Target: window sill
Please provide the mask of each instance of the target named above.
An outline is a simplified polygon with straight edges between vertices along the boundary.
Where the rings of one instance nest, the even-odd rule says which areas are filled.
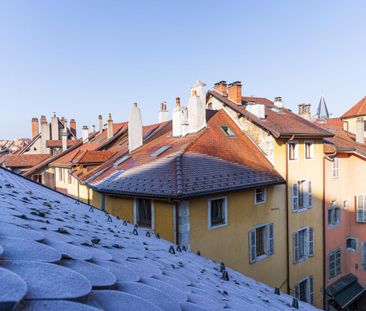
[[[253,203],[256,205],[254,206],[266,204],[266,201],[261,201],[263,202],[257,202]]]
[[[254,263],[262,261],[268,258],[270,255],[266,254],[262,255],[261,255],[257,257],[256,258],[254,262]]]
[[[334,229],[341,226],[341,223],[337,224],[328,224],[328,229]]]
[[[349,253],[358,253],[358,250],[350,248],[346,248],[346,251]]]
[[[311,208],[300,208],[302,209],[293,210],[294,213],[302,213],[310,209]]]
[[[301,258],[294,264],[297,264],[305,262],[309,259],[309,256],[306,256]]]
[[[208,230],[211,230],[227,226],[228,224],[229,223],[225,223],[223,224],[213,225],[209,225]]]

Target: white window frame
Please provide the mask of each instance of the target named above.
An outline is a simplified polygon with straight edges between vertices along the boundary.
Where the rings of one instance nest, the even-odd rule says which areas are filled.
[[[332,178],[337,179],[335,178],[339,178],[339,158],[335,157],[331,163],[331,174]]]
[[[265,204],[267,201],[267,189],[265,188],[256,188],[254,191],[254,204],[256,205]],[[259,190],[263,191],[263,197],[264,197],[263,201],[257,201],[257,190]]]
[[[300,300],[300,283],[306,281],[306,302],[312,304],[314,303],[314,280],[313,276],[308,276],[298,281],[295,285],[294,295],[295,297],[296,298]]]
[[[151,227],[147,229],[155,230],[155,219],[154,215],[155,201],[152,199],[148,199],[151,200]],[[137,200],[140,198],[135,198],[134,201],[134,224],[136,224],[139,222],[137,221],[138,215],[138,211]],[[142,198],[140,199],[144,199],[146,198]]]
[[[266,223],[264,224],[257,224],[254,228],[249,231],[249,263],[253,263],[264,260],[265,259],[274,254],[274,224],[272,223]],[[265,229],[265,238],[264,242],[265,248],[265,253],[259,256],[256,255],[256,230],[264,227]],[[252,236],[254,233],[254,241],[252,240]],[[252,251],[254,247],[254,255]],[[251,255],[253,254],[254,256]]]
[[[356,237],[350,236],[346,238],[346,248],[347,252],[351,252],[358,253],[358,239]],[[355,241],[356,243],[356,248],[354,249],[347,246],[347,240],[351,240],[350,239]]]
[[[315,154],[314,141],[312,140],[308,140],[304,141],[304,159],[308,161],[310,160],[314,160],[315,158]],[[312,144],[310,146],[310,158],[307,158],[306,155],[306,146],[307,142],[308,144]]]
[[[356,204],[355,208],[356,214],[356,222],[362,223],[366,223],[366,195],[364,194],[360,194],[356,195]],[[362,197],[362,209],[359,209],[359,207],[360,201],[359,203],[360,197]],[[360,217],[358,216],[362,213],[363,214],[362,217]]]
[[[336,204],[332,204],[328,209],[327,213],[327,217],[328,227],[331,228],[337,227],[341,225],[342,221],[342,209]],[[336,221],[335,223],[329,223],[329,212],[333,210],[334,212],[334,213]],[[338,209],[339,210],[339,214],[340,216],[338,221],[336,210]]]
[[[295,182],[297,183],[291,185],[291,196],[292,198],[291,202],[292,206],[292,211],[295,212],[303,212],[311,208],[312,208],[313,204],[312,193],[312,181],[309,179],[304,178],[306,179],[300,179]],[[306,183],[307,190],[303,193],[304,198],[303,199],[305,203],[303,207],[299,209],[299,183],[302,182]],[[296,184],[296,188],[295,190],[295,185]]]
[[[292,244],[293,252],[293,260],[294,264],[296,264],[304,262],[308,260],[309,258],[314,256],[315,248],[315,239],[314,228],[312,227],[307,226],[305,227],[300,228],[294,232],[293,237],[293,246]],[[300,252],[300,249],[296,250],[295,239],[297,239],[298,249],[300,245],[299,232],[301,231],[305,231],[304,242],[304,256],[300,257],[297,258],[297,252]]]
[[[294,140],[290,141],[287,142],[288,154],[288,160],[291,162],[298,161],[299,157],[299,142]],[[295,145],[294,154],[295,155],[295,159],[290,159],[290,144],[294,144]]]
[[[228,225],[228,201],[226,196],[222,197],[216,197],[208,199],[208,229],[210,230],[226,226]],[[219,200],[222,199],[224,200],[224,222],[223,224],[213,225],[211,223],[211,202],[217,200]]]
[[[328,255],[327,259],[328,261],[328,280],[334,279],[342,274],[342,248],[340,247],[329,252]],[[330,258],[331,255],[334,255],[334,275],[331,275],[330,272],[331,271]],[[337,268],[337,254],[340,253],[340,257],[338,269]]]

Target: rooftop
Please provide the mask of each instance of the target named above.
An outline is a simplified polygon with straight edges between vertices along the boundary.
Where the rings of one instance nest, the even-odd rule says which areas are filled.
[[[228,280],[224,280],[220,271],[220,264],[176,247],[167,241],[160,239],[155,234],[133,226],[108,214],[49,189],[1,168],[0,173],[0,195],[2,204],[0,210],[0,309],[11,309],[17,304],[17,310],[73,310],[77,311],[108,310],[150,311],[173,310],[191,311],[220,310],[291,310],[292,297],[285,294],[276,295],[273,288],[249,278],[229,268],[225,268],[229,276]],[[299,301],[299,310],[317,310],[312,306]]]
[[[365,116],[366,114],[366,96],[363,98],[353,106],[341,116],[341,118],[345,118],[361,116]]]

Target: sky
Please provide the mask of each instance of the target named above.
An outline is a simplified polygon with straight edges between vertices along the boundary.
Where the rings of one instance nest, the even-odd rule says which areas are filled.
[[[314,114],[321,95],[325,97],[329,111],[337,117],[366,95],[365,83],[366,27],[366,1],[310,0],[305,1],[285,0],[220,1],[212,0],[156,0],[152,1],[80,0],[47,1],[43,0],[0,0],[0,138],[31,137],[31,118],[45,114],[49,120],[53,111],[69,120],[75,117],[79,131],[83,125],[97,125],[97,114],[102,114],[105,120],[110,112],[115,122],[127,121],[132,103],[137,102],[142,112],[144,124],[157,122],[159,103],[166,101],[171,112],[174,107],[175,97],[180,96],[185,105],[190,93],[190,88],[198,79],[204,81],[210,90],[217,81],[243,81],[243,94],[271,98],[282,95],[285,106],[295,111],[300,103],[311,103]]]

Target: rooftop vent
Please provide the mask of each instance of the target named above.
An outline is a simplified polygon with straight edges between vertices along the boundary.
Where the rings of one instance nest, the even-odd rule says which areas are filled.
[[[151,157],[157,157],[163,153],[171,148],[171,146],[163,146],[161,147],[157,150],[151,154]]]

